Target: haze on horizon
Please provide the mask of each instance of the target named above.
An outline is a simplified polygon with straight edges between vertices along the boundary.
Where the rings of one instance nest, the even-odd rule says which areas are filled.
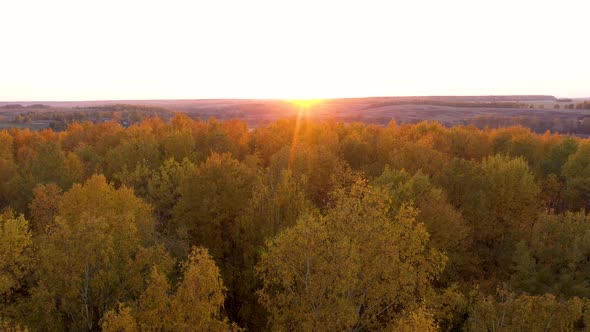
[[[379,1],[99,1],[94,2],[62,0],[46,1],[21,0],[0,2],[0,46],[0,101],[235,98],[323,98],[404,95],[460,95],[547,94],[563,97],[590,97],[590,75],[587,13],[590,6],[586,0],[539,1],[527,0],[471,1],[467,0]]]

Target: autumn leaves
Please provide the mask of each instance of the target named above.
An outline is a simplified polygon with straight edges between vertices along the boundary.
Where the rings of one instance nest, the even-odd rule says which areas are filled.
[[[153,117],[125,130],[115,124],[72,124],[65,132],[0,131],[0,258],[0,328],[40,330],[236,330],[397,330],[401,331],[519,329],[533,312],[541,320],[563,330],[582,325],[589,310],[588,264],[590,223],[582,209],[589,207],[590,152],[588,141],[556,135],[538,135],[520,127],[481,131],[473,127],[446,128],[434,123],[382,127],[331,122],[304,122],[296,134],[293,121],[283,120],[251,131],[241,122],[194,121],[180,114],[167,123]],[[294,148],[292,135],[300,135]]]

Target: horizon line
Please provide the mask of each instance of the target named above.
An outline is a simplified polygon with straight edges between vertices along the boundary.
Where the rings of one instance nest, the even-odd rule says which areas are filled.
[[[246,98],[242,97],[238,98],[225,97],[213,98],[167,98],[145,99],[80,99],[40,100],[36,99],[24,100],[0,100],[0,103],[41,103],[45,102],[49,103],[72,102],[117,102],[160,101],[195,101],[200,100],[204,101],[227,100],[241,100],[245,101],[249,100],[272,101],[305,100],[330,100],[353,99],[389,98],[424,98],[447,97],[552,97],[556,99],[590,99],[590,96],[584,96],[566,97],[547,94],[467,94],[463,95],[453,94],[447,95],[378,95],[368,96],[346,97],[306,98],[264,98],[258,97]]]

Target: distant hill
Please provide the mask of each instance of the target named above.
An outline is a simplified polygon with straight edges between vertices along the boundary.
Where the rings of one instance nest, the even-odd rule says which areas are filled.
[[[171,99],[169,100],[106,100],[84,101],[52,101],[4,102],[0,101],[0,106],[7,105],[20,105],[24,107],[35,105],[44,105],[52,107],[62,107],[66,108],[83,107],[90,107],[104,105],[124,104],[154,106],[185,111],[197,108],[218,107],[224,107],[242,104],[261,103],[271,103],[279,101],[272,99]],[[337,102],[353,102],[368,103],[390,101],[417,100],[430,101],[467,102],[519,102],[542,101],[554,101],[558,98],[548,95],[491,95],[487,96],[390,96],[358,98],[344,98],[330,99],[330,101]]]
[[[586,107],[578,107],[585,100],[561,99],[548,95],[492,95],[490,96],[407,96],[328,99],[318,101],[305,107],[305,116],[309,118],[347,122],[359,122],[384,125],[393,120],[399,123],[414,123],[422,120],[437,121],[449,126],[474,123],[481,127],[490,126],[523,124],[538,132],[553,130],[563,132],[590,133],[590,128],[586,129],[584,119],[590,117],[590,109]],[[122,125],[127,126],[145,117],[157,114],[160,118],[169,119],[176,112],[182,112],[195,119],[207,119],[214,117],[220,120],[240,119],[246,122],[250,128],[255,128],[272,122],[282,118],[297,117],[303,106],[290,101],[273,99],[189,99],[185,100],[123,100],[101,101],[58,101],[0,102],[0,129],[20,125],[30,126],[37,120],[41,129],[48,126],[63,128],[71,121],[84,121],[101,122],[117,119]]]

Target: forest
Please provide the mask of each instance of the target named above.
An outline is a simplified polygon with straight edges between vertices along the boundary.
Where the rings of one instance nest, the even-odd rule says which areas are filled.
[[[474,126],[444,126],[436,122],[377,125],[311,119],[304,114],[252,129],[242,120],[193,120],[180,112],[169,119],[147,117],[125,128],[115,121],[71,123],[62,131],[11,128],[0,133],[0,331],[498,331],[566,331],[590,329],[590,160],[590,140],[548,132],[540,134],[521,126],[481,129]]]

